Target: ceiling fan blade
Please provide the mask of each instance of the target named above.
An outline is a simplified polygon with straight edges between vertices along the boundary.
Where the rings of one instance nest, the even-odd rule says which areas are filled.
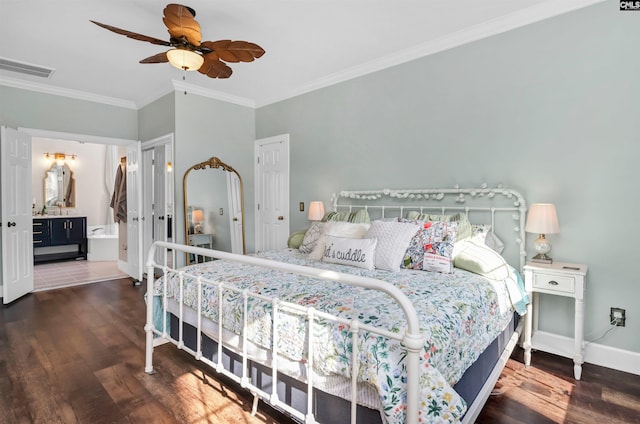
[[[166,52],[163,52],[146,58],[140,61],[139,63],[146,63],[144,64],[151,63],[165,63],[169,61]]]
[[[202,38],[199,24],[198,23],[189,9],[185,6],[177,4],[168,4],[163,11],[164,15],[163,21],[167,28],[172,39],[185,39],[193,46],[199,46]]]
[[[219,40],[217,41],[208,41],[202,42],[201,46],[216,53],[218,58],[226,62],[251,62],[265,54],[265,50],[256,44],[244,41]]]
[[[224,63],[219,60],[213,53],[204,55],[205,60],[202,66],[197,70],[201,73],[211,78],[229,78],[233,72],[231,68]]]
[[[161,40],[153,37],[147,36],[126,30],[91,20],[91,22],[101,27],[116,33],[119,34],[124,35],[129,38],[141,41],[145,41],[153,44],[167,46],[172,45],[167,41]]]

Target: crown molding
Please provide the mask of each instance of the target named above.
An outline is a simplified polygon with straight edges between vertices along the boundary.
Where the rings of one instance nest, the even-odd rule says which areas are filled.
[[[385,69],[508,31],[605,1],[605,0],[548,0],[525,9],[514,12],[459,31],[386,56],[327,76],[303,85],[297,88],[273,97],[254,100],[224,93],[175,80],[172,80],[173,91],[181,91],[251,108],[262,107]],[[141,102],[136,102],[42,84],[0,76],[0,84],[23,89],[137,110],[171,92],[171,88],[163,89],[149,95]]]
[[[520,10],[447,35],[395,53],[327,76],[316,80],[302,86],[281,96],[256,102],[256,107],[261,107],[343,82],[401,64],[418,59],[505,32],[602,2],[607,0],[549,0],[524,9]]]
[[[134,102],[116,98],[94,94],[86,92],[58,87],[50,85],[32,82],[1,76],[0,77],[0,85],[48,94],[104,104],[114,106],[137,110],[138,108]]]
[[[190,94],[194,94],[210,98],[251,108],[255,108],[255,102],[254,100],[228,94],[205,88],[176,80],[171,80],[175,91],[181,91]]]

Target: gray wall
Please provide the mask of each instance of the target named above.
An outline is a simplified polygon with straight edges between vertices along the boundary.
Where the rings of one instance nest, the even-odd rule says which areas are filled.
[[[137,110],[107,105],[99,103],[52,95],[0,85],[0,124],[14,128],[22,127],[61,132],[134,140],[138,138]]]
[[[291,204],[292,228],[307,228],[306,213],[297,212],[298,201],[323,200],[328,204],[331,194],[339,189],[408,188],[502,183],[523,192],[528,202],[554,202],[557,207],[562,234],[550,236],[553,246],[552,256],[558,261],[587,263],[589,267],[586,300],[586,335],[593,340],[607,329],[610,306],[627,309],[627,326],[611,333],[598,343],[640,353],[640,286],[634,264],[639,229],[634,220],[640,201],[637,188],[640,126],[640,58],[632,47],[640,37],[638,15],[617,11],[618,2],[608,2],[568,14],[258,109],[256,113],[256,136],[261,138],[289,132],[291,139]],[[540,329],[568,336],[573,334],[573,303],[568,299],[541,295]],[[534,235],[528,235],[530,252]]]
[[[246,242],[247,253],[255,250],[254,223],[254,146],[255,134],[254,130],[255,114],[254,109],[196,95],[175,92],[175,155],[176,223],[178,242],[184,242],[184,224],[182,178],[187,169],[214,156],[236,169],[242,178],[244,187]],[[222,195],[226,199],[226,192]]]

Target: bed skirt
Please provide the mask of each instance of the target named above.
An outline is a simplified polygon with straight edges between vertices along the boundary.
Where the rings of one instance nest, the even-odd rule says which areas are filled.
[[[508,326],[500,333],[454,386],[455,390],[464,398],[468,405],[472,404],[478,395],[505,349],[517,327],[519,316],[515,313]],[[314,414],[318,422],[326,423],[343,422],[349,421],[351,405],[349,401],[325,392],[314,387]],[[303,413],[307,413],[307,384],[282,373],[278,373],[278,397],[285,403]],[[266,392],[271,392],[272,385],[271,369],[255,361],[248,360],[248,365],[250,372],[252,383]],[[225,368],[239,377],[242,376],[242,356],[223,348],[223,361]],[[381,412],[358,404],[357,417],[357,424],[373,424],[382,423]],[[202,355],[215,362],[218,360],[218,343],[203,333],[202,338]],[[196,349],[197,332],[196,328],[184,321],[183,326],[183,339],[186,346],[192,349]],[[170,313],[170,333],[173,338],[178,339],[179,333],[179,319],[174,315]]]

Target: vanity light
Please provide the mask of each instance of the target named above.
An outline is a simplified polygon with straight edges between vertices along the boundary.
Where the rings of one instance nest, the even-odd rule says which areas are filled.
[[[52,153],[46,152],[45,154],[45,158],[48,162],[49,161],[51,160],[51,156],[53,156],[53,159],[56,161],[57,165],[61,166],[65,163],[67,155],[66,154],[57,152],[58,153]],[[69,155],[70,157],[74,162],[78,155],[76,154],[71,154]]]
[[[58,165],[60,166],[64,164],[66,157],[64,153],[55,153],[54,156],[54,158]]]

